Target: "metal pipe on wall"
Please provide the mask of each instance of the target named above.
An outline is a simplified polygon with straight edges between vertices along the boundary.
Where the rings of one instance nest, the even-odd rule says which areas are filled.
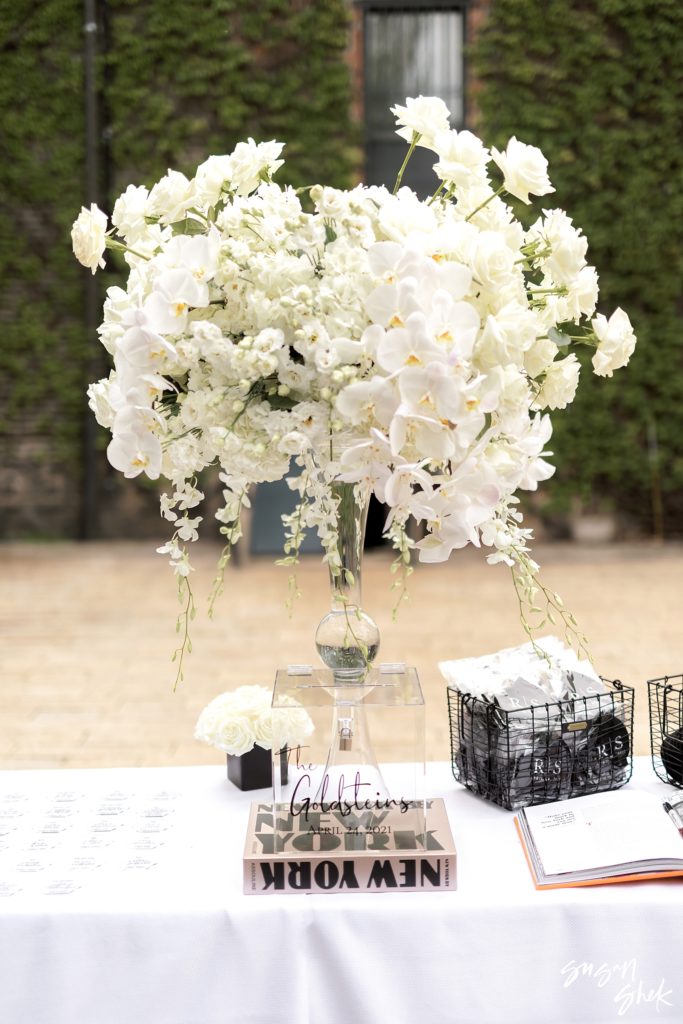
[[[85,201],[88,206],[92,203],[99,204],[99,118],[96,75],[98,42],[97,0],[84,0],[84,50],[85,152]],[[95,419],[86,405],[83,423],[83,439],[82,494],[79,535],[83,540],[92,539],[98,534],[98,490],[96,444],[97,431]],[[91,372],[96,362],[96,355],[91,350],[96,337],[99,320],[99,286],[94,275],[87,274],[85,288],[85,324],[87,343],[85,366],[87,383],[96,376]]]

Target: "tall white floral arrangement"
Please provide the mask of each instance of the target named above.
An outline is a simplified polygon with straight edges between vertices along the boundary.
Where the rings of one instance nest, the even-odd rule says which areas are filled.
[[[113,359],[113,372],[89,388],[90,404],[100,424],[112,432],[107,458],[125,476],[165,477],[170,486],[161,498],[161,513],[172,525],[172,536],[159,550],[168,555],[192,610],[187,543],[196,540],[200,523],[198,474],[208,466],[219,466],[224,500],[218,516],[226,541],[220,572],[240,532],[240,515],[253,484],[288,477],[293,459],[302,469],[289,483],[299,494],[299,506],[287,520],[286,560],[295,561],[305,528],[316,527],[334,572],[336,556],[335,503],[328,484],[335,478],[369,489],[390,509],[385,529],[406,565],[413,547],[422,561],[442,561],[469,543],[489,548],[488,561],[511,565],[519,593],[533,603],[536,571],[515,494],[551,477],[549,411],[565,408],[574,398],[581,367],[573,350],[579,343],[594,347],[593,370],[604,377],[628,362],[636,341],[627,314],[595,315],[599,275],[586,261],[587,240],[565,212],[548,204],[527,231],[504,200],[511,195],[525,203],[553,192],[542,151],[512,137],[504,151],[490,150],[474,134],[449,128],[449,111],[439,98],[418,97],[392,109],[409,150],[394,189],[360,186],[346,191],[318,185],[297,190],[273,183],[283,147],[279,142],[240,142],[230,155],[209,157],[190,179],[172,169],[150,190],[130,185],[114,204],[110,228],[98,208],[83,209],[72,230],[75,256],[95,273],[107,247],[121,250],[130,269],[126,288],[109,288],[99,338]],[[416,145],[434,151],[439,188],[425,201],[399,182]],[[411,516],[423,526],[423,539],[409,540],[405,526]],[[342,455],[329,439],[343,435]]]

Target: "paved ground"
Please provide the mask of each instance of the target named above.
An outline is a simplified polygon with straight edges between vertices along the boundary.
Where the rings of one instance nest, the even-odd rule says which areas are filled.
[[[327,605],[325,571],[315,558],[305,561],[298,575],[302,595],[290,620],[285,609],[288,572],[260,558],[230,572],[213,622],[203,613],[216,551],[210,546],[197,549],[195,582],[200,610],[193,627],[194,647],[182,686],[173,693],[176,601],[173,576],[148,542],[112,544],[7,544],[0,546],[0,768],[69,767],[217,763],[222,755],[193,740],[194,723],[201,708],[216,694],[245,682],[271,685],[277,665],[314,660],[313,632]],[[594,664],[606,677],[617,677],[636,687],[636,753],[648,753],[646,679],[683,671],[683,545],[640,545],[605,547],[537,546],[546,584],[559,591],[589,636]],[[364,605],[378,619],[382,634],[381,661],[400,660],[417,665],[428,704],[428,759],[447,759],[449,751],[444,685],[437,668],[438,660],[482,654],[524,641],[508,571],[487,566],[478,552],[469,549],[442,566],[418,566],[411,580],[411,599],[392,623],[389,560],[383,553],[366,556]]]

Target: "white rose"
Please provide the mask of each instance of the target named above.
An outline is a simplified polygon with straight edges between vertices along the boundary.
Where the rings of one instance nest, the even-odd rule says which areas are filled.
[[[289,705],[291,701],[291,706],[277,708],[274,714],[274,724],[277,735],[278,746],[291,748],[305,745],[305,740],[314,732],[314,725],[307,711],[302,706],[296,706],[294,700],[290,699],[287,703]]]
[[[271,176],[284,162],[278,158],[283,148],[283,143],[272,141],[257,144],[250,137],[247,142],[239,142],[231,155],[231,187],[236,191],[238,195],[245,196],[254,191],[266,176]]]
[[[253,724],[255,743],[264,749],[268,750],[272,749],[273,736],[271,707],[267,707],[254,721]]]
[[[450,112],[445,103],[439,97],[425,97],[421,95],[415,98],[407,98],[405,106],[398,105],[390,109],[400,127],[396,129],[396,133],[411,144],[416,133],[420,136],[417,145],[427,148],[432,148],[436,136],[449,130]]]
[[[536,321],[533,313],[517,302],[510,302],[494,315],[488,316],[482,333],[476,347],[476,358],[478,366],[482,369],[488,369],[495,366],[513,363],[520,368],[524,363],[524,354],[534,343],[536,335]]]
[[[193,183],[188,180],[184,174],[170,169],[166,176],[162,177],[153,187],[149,194],[148,205],[148,213],[152,216],[158,216],[161,222],[171,224],[183,219],[189,209],[194,205],[195,199]]]
[[[89,386],[87,391],[89,408],[93,411],[97,422],[100,426],[110,429],[113,425],[115,417],[115,411],[112,407],[109,400],[109,391],[111,386],[111,382],[109,378],[105,378],[94,383]]]
[[[195,738],[234,756],[239,756],[251,750],[254,745],[254,730],[250,716],[236,706],[234,694],[226,693],[214,699],[202,711],[198,719],[195,730]]]
[[[438,133],[434,139],[434,148],[440,159],[434,166],[435,173],[445,182],[460,185],[487,183],[486,167],[491,155],[478,137],[466,130],[462,131],[451,130]]]
[[[570,355],[551,364],[548,368],[540,390],[533,404],[533,408],[538,409],[546,408],[555,409],[562,409],[572,402],[578,385],[580,370],[580,365],[575,355]]]
[[[617,308],[609,319],[599,313],[592,321],[592,326],[599,341],[598,347],[593,357],[594,372],[598,375],[611,377],[614,370],[626,365],[634,351],[636,343],[636,337],[628,316],[621,308]]]
[[[583,316],[591,316],[595,311],[599,293],[597,270],[591,266],[584,266],[572,282],[568,285],[569,293],[566,297],[559,299],[559,303],[564,311],[560,319],[577,321]]]
[[[229,695],[232,697],[232,706],[238,709],[241,713],[255,718],[262,714],[265,709],[270,709],[272,697],[271,691],[264,687],[253,685],[245,685],[239,687]]]
[[[195,192],[199,203],[208,206],[214,206],[221,196],[224,183],[229,182],[232,174],[232,161],[229,155],[215,155],[210,157],[197,168],[194,181]]]
[[[558,351],[557,345],[547,337],[543,337],[537,339],[529,350],[524,353],[524,368],[531,379],[535,378],[541,375],[554,360],[557,355]]]
[[[236,715],[219,723],[215,735],[213,745],[233,756],[240,756],[248,752],[253,748],[255,739],[253,725],[248,715]]]
[[[478,237],[472,254],[471,265],[472,274],[475,280],[486,287],[496,288],[508,283],[515,273],[516,254],[507,246],[505,242],[497,232],[489,231],[482,231]]]
[[[529,240],[539,239],[549,244],[552,251],[543,261],[543,266],[557,284],[568,284],[576,277],[584,266],[588,243],[586,238],[573,226],[572,221],[563,210],[556,209],[543,212],[544,216],[533,225],[528,235]]]
[[[491,151],[493,159],[504,175],[504,187],[507,192],[526,203],[530,203],[529,194],[540,196],[555,191],[547,175],[547,161],[539,148],[518,141],[514,136],[509,141],[505,152],[500,152],[493,147]]]
[[[106,245],[107,216],[93,203],[89,209],[83,206],[80,213],[71,230],[72,248],[77,260],[95,274],[97,268],[104,268],[105,264],[103,257]]]
[[[145,235],[149,229],[145,219],[149,192],[144,186],[137,187],[130,184],[125,192],[120,195],[115,204],[112,214],[112,222],[121,234],[128,242],[133,243],[139,238]]]
[[[317,185],[311,189],[310,196],[315,204],[316,210],[323,217],[338,220],[348,216],[350,211],[348,193],[338,189]]]

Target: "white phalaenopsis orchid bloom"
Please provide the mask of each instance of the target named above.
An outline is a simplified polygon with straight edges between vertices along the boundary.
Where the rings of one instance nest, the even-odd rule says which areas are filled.
[[[107,456],[110,463],[113,467],[121,472],[128,478],[133,478],[144,472],[152,480],[158,479],[161,469],[162,454],[159,440],[151,433],[130,430],[115,433],[107,449]]]
[[[432,301],[432,310],[426,321],[427,331],[434,337],[436,344],[449,353],[453,353],[458,362],[463,363],[470,360],[480,325],[480,317],[474,306],[467,302],[456,302],[447,291],[440,289],[434,293]]]
[[[211,227],[206,235],[177,235],[168,242],[163,251],[153,262],[164,269],[179,269],[187,271],[199,282],[206,283],[216,276],[221,239],[220,233],[215,227]],[[193,305],[203,305],[205,302],[197,302]]]
[[[158,367],[165,360],[172,359],[177,355],[174,346],[148,327],[142,326],[136,326],[128,329],[118,343],[116,353],[116,361],[121,356],[132,366],[140,370],[147,371]]]
[[[434,339],[428,328],[427,320],[422,312],[415,312],[406,318],[405,326],[394,328],[386,332],[377,349],[377,363],[390,374],[403,369],[405,367],[424,366],[434,361],[445,361],[446,355]]]
[[[369,380],[356,382],[345,387],[338,395],[336,401],[336,411],[353,426],[363,423],[371,424],[375,423],[387,428],[399,402],[390,379],[378,376]]]
[[[150,329],[161,335],[180,335],[186,328],[189,310],[194,307],[202,307],[207,305],[209,300],[209,291],[206,283],[197,279],[190,271],[183,269],[163,271],[155,280],[153,293],[145,300],[143,308]]]
[[[386,328],[403,326],[412,313],[421,311],[421,297],[417,279],[410,277],[405,277],[397,283],[381,285],[368,296],[365,304],[367,313],[377,323]]]

